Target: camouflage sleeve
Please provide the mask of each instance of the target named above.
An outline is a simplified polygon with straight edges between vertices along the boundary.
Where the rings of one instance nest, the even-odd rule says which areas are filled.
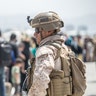
[[[50,51],[49,53],[47,49],[46,52],[47,50],[47,54],[43,54],[40,56],[36,58],[36,66],[33,77],[33,83],[29,91],[28,96],[46,96],[47,92],[46,94],[46,89],[48,88],[48,84],[50,81],[50,80],[49,76],[51,72],[54,67],[54,58],[52,54],[50,54]]]

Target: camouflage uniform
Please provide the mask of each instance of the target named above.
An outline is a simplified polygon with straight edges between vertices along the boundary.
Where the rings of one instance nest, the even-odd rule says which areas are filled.
[[[46,90],[48,88],[48,84],[50,81],[50,80],[49,76],[52,70],[55,69],[60,70],[61,68],[61,62],[60,58],[59,58],[55,60],[54,60],[57,54],[57,49],[55,47],[48,45],[46,45],[47,42],[51,42],[56,41],[62,42],[63,47],[64,46],[62,41],[63,41],[64,38],[60,37],[62,36],[57,35],[53,36],[55,35],[48,37],[42,40],[40,44],[41,47],[39,47],[36,53],[36,61],[35,65],[36,65],[33,77],[33,83],[28,93],[28,96],[46,96],[47,93]],[[65,46],[66,50],[67,50],[67,49]]]
[[[59,31],[60,33],[60,28],[64,27],[64,23],[60,18],[57,13],[50,11],[48,12],[43,12],[35,16],[34,19],[30,19],[30,16],[27,17],[28,22],[32,28],[35,28],[35,37],[37,36],[37,41],[39,40],[37,35],[36,34],[40,34],[38,35],[42,38],[41,39],[39,43],[39,48],[37,49],[36,56],[35,68],[33,76],[33,82],[31,88],[29,89],[28,96],[46,96],[47,94],[46,88],[47,89],[48,87],[48,83],[49,85],[50,80],[49,76],[53,69],[55,69],[60,70],[61,68],[61,63],[60,58],[56,59],[57,51],[58,50],[54,47],[50,45],[47,44],[56,41],[61,42],[59,43],[64,43],[64,41],[60,35],[56,35]],[[48,33],[44,38],[44,33],[42,36],[42,32]],[[52,32],[54,33],[51,33]]]

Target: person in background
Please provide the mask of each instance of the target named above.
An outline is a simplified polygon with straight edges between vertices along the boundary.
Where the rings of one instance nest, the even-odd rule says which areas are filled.
[[[4,66],[0,66],[0,96],[7,96],[5,95],[5,91],[4,78]],[[0,31],[0,41],[1,43],[4,39],[3,40],[1,29]]]
[[[19,55],[18,56],[24,61],[26,58],[24,54],[23,53],[25,46],[23,42],[19,42],[21,43],[18,45],[18,49],[19,53],[18,51]]]
[[[29,51],[30,45],[30,39],[28,35],[27,34],[23,34],[21,40],[24,45],[25,46],[23,51],[22,52],[25,56],[26,59],[24,60],[25,64],[25,70],[27,70],[28,66],[28,61],[30,57],[30,49]]]
[[[24,53],[25,45],[23,42],[19,42],[21,43],[18,45],[19,56],[18,57],[22,59],[24,62],[24,67],[26,63],[26,61],[25,63],[26,57]],[[20,82],[21,89],[26,76],[26,74],[21,71],[21,84]],[[24,69],[25,71],[25,66]]]
[[[31,46],[30,51],[32,55],[31,59],[32,57],[36,57],[36,51],[38,47],[37,41],[36,41],[35,37],[31,37]]]
[[[14,34],[11,34],[10,39],[10,43],[14,52],[15,58],[19,57],[18,56],[18,48],[16,42],[17,42],[17,38],[16,34],[12,33]]]
[[[93,38],[90,38],[90,41],[93,45],[94,46],[90,48],[92,49],[93,47],[93,52],[91,53],[93,56],[92,61],[95,61],[96,63],[96,34],[94,34]]]
[[[21,80],[20,74],[21,76],[20,72],[21,70],[24,74],[25,72],[24,67],[24,63],[22,59],[18,58],[17,58],[15,63],[13,67],[12,66],[11,74],[12,72],[12,76],[11,80],[12,78],[12,83],[15,89],[15,94],[16,96],[20,96],[20,88],[21,90],[20,86]]]
[[[11,78],[11,69],[14,64],[16,59],[18,56],[18,48],[16,42],[17,42],[17,38],[16,34],[12,33],[10,36],[10,41],[9,42],[12,47],[12,61],[15,61],[13,62],[12,63],[9,67],[8,65],[9,71],[9,82],[12,83]]]
[[[78,58],[82,60],[83,60],[83,43],[81,35],[78,34],[77,37],[78,49]]]

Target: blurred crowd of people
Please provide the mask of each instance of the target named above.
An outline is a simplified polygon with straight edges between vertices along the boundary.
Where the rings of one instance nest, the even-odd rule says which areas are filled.
[[[36,48],[37,46],[36,41],[34,37],[30,37],[30,39],[27,34],[23,34],[20,42],[19,40],[18,42],[16,34],[14,33],[10,35],[10,40],[8,41],[12,47],[13,52],[12,57],[12,64],[9,65],[11,66],[6,66],[5,68],[5,66],[1,68],[1,65],[0,68],[0,80],[2,80],[2,82],[0,82],[0,88],[1,86],[0,91],[1,95],[0,96],[11,96],[8,94],[15,94],[12,96],[22,96],[21,94],[23,83],[25,79],[26,75],[26,71],[28,67],[28,60],[34,56],[35,56]],[[0,42],[4,41],[4,39],[1,32],[0,33]],[[6,89],[4,86],[3,84],[2,86],[3,82],[2,84],[3,80],[5,83]],[[8,90],[11,89],[13,90]]]
[[[13,52],[12,59],[12,64],[9,66],[3,67],[5,68],[1,67],[3,68],[0,67],[0,87],[3,87],[1,88],[0,89],[1,91],[2,89],[3,95],[1,96],[11,96],[9,95],[8,94],[14,94],[14,96],[22,96],[21,91],[23,84],[24,81],[26,76],[26,71],[29,65],[28,64],[29,59],[32,59],[30,58],[35,57],[36,49],[38,48],[38,44],[36,43],[36,39],[32,36],[33,37],[26,35],[28,34],[23,34],[20,41],[19,42],[15,33],[14,33],[10,35],[10,40],[8,42],[11,44]],[[79,35],[73,36],[68,36],[65,34],[63,34],[64,38],[66,38],[64,43],[70,48],[73,50],[77,57],[81,59],[85,62],[91,62],[96,60],[96,43],[95,45],[96,41],[96,37],[94,35],[94,38],[88,37],[90,36],[83,37]],[[0,42],[4,39],[0,30]],[[1,82],[5,82],[6,83],[5,84],[6,85],[1,85],[4,83]],[[7,95],[4,95],[5,92]],[[8,83],[7,84],[6,82],[10,82]],[[4,87],[5,86],[6,86],[6,88]]]
[[[81,59],[85,62],[92,62],[96,60],[96,36],[94,35],[93,37],[87,36],[82,37],[81,35],[71,36],[63,35],[66,37],[65,44],[72,49],[72,50],[76,55],[77,57]]]

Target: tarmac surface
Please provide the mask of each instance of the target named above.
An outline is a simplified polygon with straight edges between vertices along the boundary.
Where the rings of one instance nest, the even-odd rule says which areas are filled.
[[[86,64],[86,70],[87,84],[87,88],[84,96],[96,96],[96,63],[94,62],[89,62],[84,64]]]

